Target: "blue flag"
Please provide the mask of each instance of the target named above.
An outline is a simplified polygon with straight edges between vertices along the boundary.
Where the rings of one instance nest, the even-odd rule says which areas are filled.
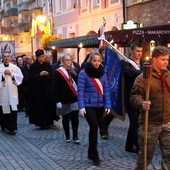
[[[121,66],[121,59],[118,54],[114,51],[107,47],[106,46],[105,57],[105,68],[108,79],[108,81],[110,88],[111,102],[112,106],[112,110],[117,114],[121,116],[125,115],[124,114],[123,109],[122,89],[122,83]]]

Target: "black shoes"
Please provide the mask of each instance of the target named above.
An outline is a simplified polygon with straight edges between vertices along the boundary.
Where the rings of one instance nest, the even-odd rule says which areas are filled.
[[[138,147],[134,145],[131,147],[125,147],[125,151],[134,153],[138,153],[139,151],[139,147]]]
[[[101,139],[106,140],[109,138],[109,135],[107,131],[105,132],[100,132],[101,136]]]
[[[75,144],[80,144],[80,142],[78,138],[74,138],[73,141]]]
[[[1,129],[2,131],[7,133],[8,134],[12,135],[16,135],[16,132],[12,130],[7,130],[5,127],[1,126]]]
[[[102,134],[101,137],[101,139],[106,140],[109,138],[108,135],[109,134]]]
[[[1,126],[1,130],[4,132],[5,131],[5,127]]]
[[[90,151],[92,150],[88,150],[88,159],[92,160],[94,165],[97,166],[99,166],[101,162],[99,158],[98,153],[97,151],[92,151],[94,150]]]
[[[9,131],[9,134],[12,135],[16,135],[16,132],[14,131]]]
[[[51,129],[51,126],[49,125],[45,126],[41,126],[37,129],[40,130],[46,130]]]

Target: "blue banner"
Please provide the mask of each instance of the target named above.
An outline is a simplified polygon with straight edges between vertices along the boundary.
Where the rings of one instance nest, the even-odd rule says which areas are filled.
[[[121,60],[118,54],[114,51],[107,47],[106,46],[105,57],[105,65],[106,73],[108,78],[108,82],[110,87],[111,100],[112,106],[112,110],[117,114],[122,116],[124,115],[123,108],[122,91],[122,83],[121,66]]]

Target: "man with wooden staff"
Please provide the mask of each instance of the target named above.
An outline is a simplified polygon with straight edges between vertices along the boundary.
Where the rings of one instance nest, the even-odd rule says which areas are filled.
[[[145,94],[146,90],[145,87],[145,83],[143,74],[141,74],[137,77],[135,81],[131,92],[132,94],[130,99],[133,106],[140,109],[139,126],[139,143],[140,149],[138,154],[137,163],[135,170],[142,170],[146,169],[145,165],[145,161],[147,162],[147,166],[149,165],[153,157],[156,144],[159,141],[162,159],[162,170],[170,170],[170,73],[167,69],[169,58],[169,51],[167,47],[161,46],[156,46],[152,53],[152,71],[150,81],[151,82],[150,87],[149,100],[145,100]],[[145,113],[148,109],[149,113],[148,114],[147,149],[147,157],[146,155],[147,160],[144,159],[144,139],[145,133],[144,129],[145,123]]]

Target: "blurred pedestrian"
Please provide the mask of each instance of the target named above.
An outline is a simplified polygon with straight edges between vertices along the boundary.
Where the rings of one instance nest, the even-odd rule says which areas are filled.
[[[97,142],[98,128],[98,127],[102,128],[103,123],[102,122],[103,116],[105,115],[105,111],[107,115],[110,111],[111,105],[110,97],[109,88],[107,80],[107,77],[105,73],[104,68],[101,64],[102,63],[102,59],[99,53],[97,52],[92,52],[89,57],[89,61],[88,62],[85,66],[84,70],[81,70],[78,77],[78,99],[79,111],[82,116],[85,116],[90,128],[89,133],[89,141],[88,154],[88,158],[92,160],[95,166],[100,164],[99,154],[98,156]]]
[[[125,104],[130,122],[127,136],[126,140],[125,149],[126,151],[134,153],[138,153],[139,149],[138,138],[138,124],[139,110],[133,107],[130,102],[130,92],[136,77],[142,72],[143,61],[141,61],[143,50],[142,44],[139,42],[133,42],[130,47],[130,59],[134,64],[136,67],[136,68],[131,64],[130,63],[123,60],[121,62],[122,72],[124,76],[125,80],[124,88],[125,94]]]
[[[18,96],[19,100],[18,107],[18,112],[20,112],[24,111],[25,107],[24,109],[24,94],[23,81],[18,87]],[[24,65],[23,60],[21,56],[17,56],[16,59],[16,65],[21,69],[23,66]]]
[[[22,94],[24,97],[24,105],[26,116],[29,116],[30,112],[30,90],[31,92],[30,86],[29,75],[30,67],[34,62],[34,60],[32,56],[26,56],[26,62],[21,68],[21,70],[24,76],[22,84],[23,88],[23,94]]]
[[[139,144],[140,148],[137,160],[137,165],[135,170],[144,170],[144,137],[145,131],[144,133],[145,119],[145,111],[149,109],[148,119],[148,123],[147,148],[147,166],[151,163],[158,140],[159,142],[162,159],[162,170],[170,170],[170,108],[169,110],[170,102],[170,73],[167,69],[169,57],[169,51],[167,47],[162,46],[158,46],[153,49],[152,55],[152,60],[153,64],[151,78],[150,82],[151,82],[149,98],[149,101],[145,101],[145,87],[144,83],[143,74],[140,74],[136,79],[133,86],[131,93],[131,100],[133,107],[140,109],[139,124]]]
[[[57,68],[59,68],[59,67],[58,63],[53,63],[53,59],[52,55],[46,55],[46,62],[47,62],[51,65],[52,71],[52,80],[54,80],[54,74]],[[60,129],[61,129],[61,126],[58,121],[60,119],[59,115],[56,114],[54,118],[54,126],[52,127],[56,128],[56,127]],[[54,102],[55,104],[55,101]]]
[[[50,129],[53,124],[53,122],[55,115],[55,104],[53,100],[52,87],[52,69],[49,63],[46,62],[46,57],[43,50],[39,49],[35,52],[37,59],[30,67],[29,75],[30,83],[30,102],[30,112],[29,117],[30,123],[32,123],[40,127],[40,130],[46,129]]]
[[[99,48],[99,52],[102,58],[102,62],[104,62],[105,58],[105,54],[106,46],[102,46]]]
[[[15,130],[17,130],[17,115],[18,95],[18,91],[17,86],[21,84],[23,79],[23,75],[19,67],[11,63],[10,62],[10,53],[4,52],[6,53],[2,53],[3,64],[0,64],[0,80],[1,78],[0,85],[0,120],[1,130],[9,132],[9,134],[14,135],[16,134]]]
[[[89,59],[90,53],[88,53],[85,58],[82,64],[81,65],[81,70],[84,69],[84,68],[87,63]]]
[[[109,113],[103,117],[103,125],[101,129],[100,127],[100,131],[101,139],[107,140],[109,137],[109,133],[108,129],[110,124],[112,121],[114,117],[114,115],[110,113]],[[105,54],[106,46],[102,46],[99,48],[99,52],[102,58],[102,63],[104,66],[105,62]]]
[[[71,68],[73,73],[77,76],[78,75],[80,71],[80,67],[79,63],[75,62],[75,57],[74,53],[72,53],[70,54],[72,61]]]
[[[79,122],[78,113],[77,94],[77,86],[75,80],[76,78],[74,72],[73,75],[70,69],[72,62],[71,56],[69,54],[65,53],[61,56],[60,61],[61,61],[61,65],[56,71],[54,77],[53,86],[54,90],[54,94],[56,105],[59,115],[62,115],[62,124],[64,129],[66,141],[67,143],[70,142],[70,127],[69,123],[71,120],[72,129],[73,133],[73,137],[72,138],[74,143],[78,144],[79,143],[78,134],[78,130]]]

